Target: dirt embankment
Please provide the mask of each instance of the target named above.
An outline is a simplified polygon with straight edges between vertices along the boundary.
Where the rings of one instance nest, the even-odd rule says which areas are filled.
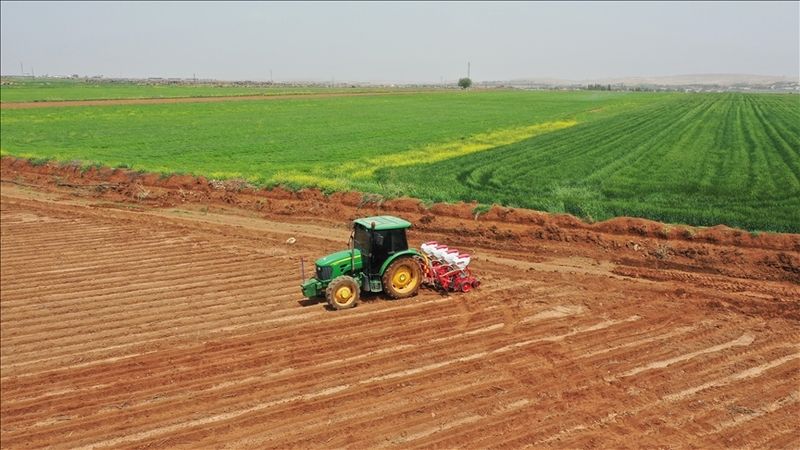
[[[622,217],[590,224],[566,214],[551,214],[530,210],[494,206],[486,213],[476,213],[476,204],[437,204],[427,207],[419,200],[408,198],[389,199],[353,192],[334,193],[328,196],[317,190],[307,189],[294,192],[283,189],[253,189],[243,182],[209,180],[202,176],[145,174],[128,170],[52,164],[34,165],[23,159],[4,157],[2,161],[2,179],[6,182],[43,186],[77,188],[93,196],[112,201],[135,203],[160,207],[173,207],[184,204],[226,205],[256,212],[266,217],[338,217],[353,218],[370,214],[397,214],[409,218],[419,232],[458,233],[462,239],[476,243],[490,241],[497,247],[512,250],[519,248],[535,248],[538,242],[560,242],[586,245],[605,253],[625,249],[618,257],[636,260],[637,264],[659,269],[695,267],[699,271],[723,272],[733,275],[800,282],[800,234],[753,233],[720,225],[708,228],[666,224],[644,219]]]

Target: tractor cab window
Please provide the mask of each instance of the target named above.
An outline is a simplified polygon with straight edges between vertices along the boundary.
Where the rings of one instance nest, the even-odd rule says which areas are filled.
[[[387,231],[380,231],[375,233],[383,237],[378,239],[382,247],[389,254],[405,250],[408,248],[405,235],[404,230],[391,230]]]
[[[369,253],[370,244],[369,239],[369,231],[361,226],[354,226],[354,247],[357,249],[365,256]]]
[[[381,231],[376,231],[373,241],[370,262],[373,268],[379,267],[392,255],[397,252],[408,249],[404,230],[383,230]]]

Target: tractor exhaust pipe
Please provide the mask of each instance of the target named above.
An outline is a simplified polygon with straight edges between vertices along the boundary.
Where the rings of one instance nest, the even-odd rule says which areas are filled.
[[[352,230],[350,236],[349,243],[351,255],[350,261],[351,259],[351,275],[355,275],[354,260],[354,247],[355,229]]]
[[[304,261],[304,257],[301,256],[300,258],[301,272],[301,276],[302,284],[306,283],[305,282],[305,276]]]

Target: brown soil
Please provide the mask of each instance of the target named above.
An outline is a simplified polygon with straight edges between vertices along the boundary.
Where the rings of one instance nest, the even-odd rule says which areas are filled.
[[[472,205],[436,205],[428,210],[414,200],[368,201],[353,192],[326,197],[318,192],[254,191],[232,182],[220,184],[199,178],[140,175],[118,170],[39,166],[4,157],[0,201],[0,332],[0,442],[3,447],[272,447],[315,448],[432,447],[624,447],[639,446],[793,448],[800,446],[796,417],[800,412],[800,255],[800,235],[752,235],[737,230],[673,228],[642,220],[621,219],[590,225],[569,217],[496,207],[476,219]],[[310,260],[346,245],[349,220],[370,214],[396,214],[416,223],[409,236],[413,245],[434,238],[475,254],[474,269],[484,284],[471,294],[445,295],[425,290],[412,299],[396,301],[374,295],[352,310],[332,312],[298,294],[300,257],[311,274]]]
[[[336,93],[301,94],[255,95],[227,96],[193,97],[165,98],[119,99],[82,100],[68,101],[48,101],[26,102],[0,102],[0,109],[23,109],[57,107],[91,106],[126,105],[139,105],[173,103],[202,103],[259,100],[304,99],[315,99],[333,97],[343,97],[389,95],[399,95],[417,93],[419,91],[410,91],[406,92],[386,92]]]

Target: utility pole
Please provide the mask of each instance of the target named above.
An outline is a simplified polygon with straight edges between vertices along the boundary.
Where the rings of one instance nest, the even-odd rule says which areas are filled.
[[[270,82],[272,85],[273,81],[273,72],[271,68],[270,70]]]
[[[470,78],[470,62],[468,62],[468,69],[467,78]]]
[[[24,75],[24,72],[23,63],[24,62],[20,61],[20,75]]]

